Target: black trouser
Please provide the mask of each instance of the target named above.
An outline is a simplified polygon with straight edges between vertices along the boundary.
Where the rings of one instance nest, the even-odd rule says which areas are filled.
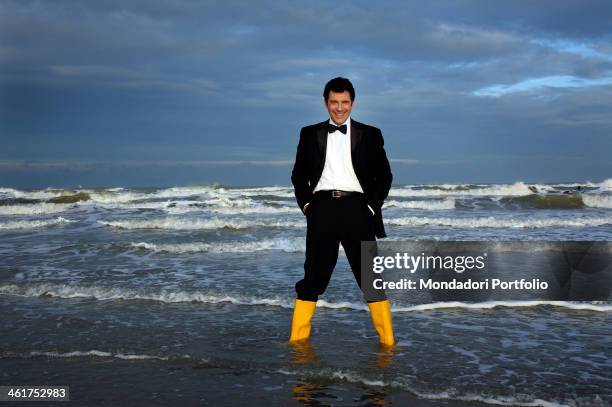
[[[353,274],[360,288],[362,287],[361,261],[361,241],[375,241],[374,224],[374,218],[362,194],[355,194],[338,198],[334,198],[327,194],[317,193],[306,209],[307,226],[305,272],[304,278],[295,285],[298,299],[308,301],[317,301],[319,295],[323,294],[327,287],[338,258],[339,242],[343,246]],[[381,301],[387,299],[383,290],[363,290],[367,302]],[[373,272],[364,274],[367,280],[363,282],[372,288]]]

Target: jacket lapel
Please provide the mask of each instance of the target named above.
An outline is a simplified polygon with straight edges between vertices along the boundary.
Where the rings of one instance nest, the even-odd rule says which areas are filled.
[[[319,150],[319,157],[321,157],[320,170],[319,172],[322,172],[326,158],[327,136],[328,136],[327,127],[327,121],[320,123],[320,124],[316,132],[317,139],[317,143]]]
[[[357,166],[358,157],[357,153],[359,145],[362,141],[363,132],[359,122],[357,122],[351,119],[351,158],[354,169],[357,174],[358,164]]]
[[[317,142],[320,152],[322,156],[325,156],[326,149],[327,143],[327,130],[325,124],[327,122],[322,122],[318,127],[317,132],[316,130],[317,138]]]

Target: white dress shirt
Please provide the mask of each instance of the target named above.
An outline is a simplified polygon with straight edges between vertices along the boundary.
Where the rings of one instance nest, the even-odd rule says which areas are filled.
[[[350,116],[343,124],[347,124],[347,133],[345,134],[337,130],[327,135],[327,139],[326,156],[323,171],[318,183],[313,191],[316,192],[322,190],[335,190],[363,192],[353,168],[351,154],[351,133]],[[330,118],[329,123],[336,125]]]
[[[353,191],[363,193],[363,190],[354,171],[351,154],[351,121],[350,116],[343,124],[347,124],[347,133],[345,134],[337,130],[327,135],[326,157],[322,174],[313,192],[325,190],[330,190]],[[330,118],[329,123],[336,125]],[[372,208],[368,205],[370,211],[374,214]]]

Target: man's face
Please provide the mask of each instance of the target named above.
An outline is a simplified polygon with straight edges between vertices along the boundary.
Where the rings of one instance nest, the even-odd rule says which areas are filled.
[[[341,93],[330,91],[326,104],[327,109],[333,122],[339,125],[345,122],[348,117],[349,117],[354,104],[351,100],[350,93],[347,91],[341,92]]]

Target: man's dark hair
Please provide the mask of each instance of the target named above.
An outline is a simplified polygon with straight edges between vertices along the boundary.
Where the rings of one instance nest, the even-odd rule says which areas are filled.
[[[353,102],[355,98],[355,91],[352,84],[348,79],[341,77],[336,77],[327,83],[324,89],[323,95],[327,103],[327,99],[328,101],[330,90],[337,93],[341,93],[347,90],[350,94],[351,102]]]

